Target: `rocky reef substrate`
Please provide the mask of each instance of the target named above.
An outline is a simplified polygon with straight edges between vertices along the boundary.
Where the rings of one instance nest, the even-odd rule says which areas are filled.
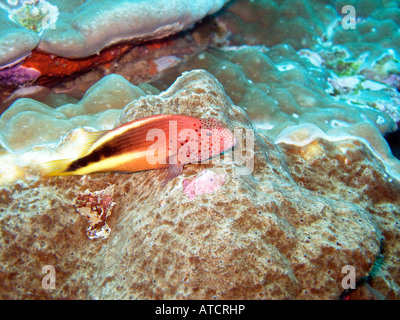
[[[0,189],[0,295],[2,299],[221,299],[337,299],[344,295],[342,267],[351,265],[355,268],[359,288],[345,295],[365,299],[377,298],[398,299],[400,294],[399,253],[400,224],[399,181],[367,141],[358,135],[316,134],[315,124],[299,123],[277,134],[255,129],[244,110],[234,104],[216,78],[204,70],[195,70],[183,74],[167,91],[151,95],[138,87],[124,87],[116,81],[121,90],[113,92],[113,100],[128,101],[125,107],[110,104],[111,94],[96,104],[101,111],[114,113],[114,125],[155,114],[182,114],[199,117],[215,117],[227,127],[243,135],[234,150],[207,164],[186,165],[183,174],[163,187],[158,170],[128,174],[106,173],[75,177],[42,178],[39,169],[43,158],[60,153],[75,142],[79,132],[67,135],[62,130],[55,136],[28,142],[6,140],[7,125],[2,128],[2,164],[1,181],[6,183]],[[55,127],[74,118],[70,107],[64,106],[47,117],[49,125],[53,120]],[[50,265],[56,269],[55,289],[46,289],[43,285],[42,267]],[[91,107],[86,102],[95,96],[95,86],[79,104],[75,120],[79,119],[79,110]],[[188,191],[188,186],[196,182],[210,185],[209,192]],[[14,182],[7,176],[15,167],[17,158],[19,174]],[[34,108],[46,119],[47,108],[42,106]],[[138,96],[126,96],[128,90],[134,90]],[[21,107],[21,115],[27,111],[26,105]],[[398,162],[392,162],[391,169],[398,167]],[[61,135],[65,140],[56,144]]]

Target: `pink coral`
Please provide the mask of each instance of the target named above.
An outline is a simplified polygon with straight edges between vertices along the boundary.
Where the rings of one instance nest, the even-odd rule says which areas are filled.
[[[212,193],[218,190],[225,182],[225,174],[218,174],[208,169],[203,171],[195,178],[191,180],[187,179],[183,181],[183,186],[184,190],[183,191],[190,199],[194,199],[197,195],[207,193]]]

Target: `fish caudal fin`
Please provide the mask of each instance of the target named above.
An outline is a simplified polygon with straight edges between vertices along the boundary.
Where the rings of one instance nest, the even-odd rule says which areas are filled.
[[[42,167],[41,174],[47,177],[56,176],[67,175],[71,175],[71,172],[66,171],[69,165],[73,160],[71,159],[58,159],[60,160],[55,160],[47,162],[43,164],[42,163]]]
[[[79,148],[79,152],[78,156],[73,159],[62,159],[50,161],[42,164],[42,169],[41,171],[42,175],[49,177],[54,176],[68,175],[72,175],[75,173],[72,171],[67,171],[70,164],[74,161],[88,154],[93,146],[93,145],[97,140],[108,132],[107,130],[104,131],[86,132],[80,136],[80,140],[77,144],[75,148]]]

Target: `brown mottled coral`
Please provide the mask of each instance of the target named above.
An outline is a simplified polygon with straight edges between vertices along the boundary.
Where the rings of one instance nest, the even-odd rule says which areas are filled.
[[[343,290],[341,284],[343,266],[351,265],[356,268],[358,280],[367,275],[380,251],[383,238],[385,266],[369,285],[386,298],[399,298],[399,273],[396,267],[399,248],[399,199],[394,196],[400,189],[399,182],[387,175],[380,161],[362,142],[348,142],[352,147],[349,162],[345,164],[340,157],[340,143],[323,139],[317,141],[322,152],[305,159],[299,146],[282,143],[276,146],[269,137],[255,133],[254,169],[251,174],[243,175],[241,157],[230,152],[211,164],[187,165],[182,174],[162,189],[158,172],[152,171],[130,174],[95,174],[84,177],[58,177],[27,183],[20,182],[11,187],[2,187],[0,195],[0,260],[0,298],[13,298],[166,299],[338,299]],[[205,71],[197,70],[183,74],[169,90],[158,95],[142,97],[127,105],[119,118],[120,123],[152,114],[165,113],[180,113],[193,116],[214,116],[231,129],[250,129],[251,124],[243,110],[232,103],[214,77]],[[75,211],[74,204],[78,196],[88,189],[92,192],[104,190],[111,185],[114,191],[112,214],[107,221],[112,231],[106,240],[89,240],[86,235],[86,223]],[[183,181],[194,177],[205,168],[224,175],[225,182],[216,193],[200,194],[190,200],[183,191]],[[41,287],[41,267],[50,264],[56,268],[56,290],[46,290]],[[249,151],[249,145],[244,143],[242,152]]]
[[[357,289],[350,292],[350,298],[359,299],[399,299],[399,276],[398,267],[400,250],[399,246],[400,228],[400,209],[398,197],[399,183],[386,173],[381,161],[357,139],[351,139],[344,141],[331,142],[318,138],[305,147],[298,147],[285,144],[280,144],[289,165],[290,174],[300,186],[324,197],[328,197],[335,201],[346,202],[358,208],[359,213],[363,212],[382,238],[380,246],[381,256],[377,255],[374,260],[382,258],[382,262],[368,279],[362,279]],[[362,218],[355,216],[351,217],[346,214],[338,218],[352,230],[354,222],[363,227]],[[338,239],[337,246],[343,246],[342,242]],[[355,249],[352,254],[357,255],[359,250]],[[346,232],[343,236],[349,236]]]

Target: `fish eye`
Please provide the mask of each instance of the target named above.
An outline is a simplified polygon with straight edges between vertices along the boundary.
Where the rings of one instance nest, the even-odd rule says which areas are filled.
[[[210,132],[206,132],[207,137],[208,136],[212,136],[212,133]]]

